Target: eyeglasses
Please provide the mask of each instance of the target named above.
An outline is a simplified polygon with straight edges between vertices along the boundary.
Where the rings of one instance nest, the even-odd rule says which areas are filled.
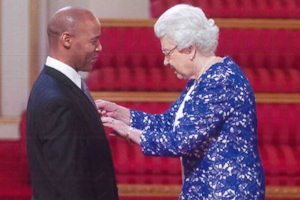
[[[165,49],[162,51],[165,57],[169,59],[169,58],[173,52],[177,47],[177,44],[175,47],[169,50]]]

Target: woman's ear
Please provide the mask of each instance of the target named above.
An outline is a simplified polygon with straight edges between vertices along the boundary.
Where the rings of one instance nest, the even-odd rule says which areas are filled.
[[[63,32],[61,35],[60,40],[61,44],[66,48],[68,49],[71,48],[72,42],[72,35],[68,32]]]
[[[185,54],[188,55],[190,60],[193,60],[195,57],[196,53],[196,49],[195,45],[192,45],[188,47],[181,50],[180,51],[180,52]]]
[[[196,52],[196,47],[193,45],[192,45],[187,48],[185,49],[187,49],[186,51],[187,55],[188,53],[189,55],[190,60],[192,60],[195,58]]]

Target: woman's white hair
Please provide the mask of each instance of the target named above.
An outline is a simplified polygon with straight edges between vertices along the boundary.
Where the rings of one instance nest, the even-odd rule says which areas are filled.
[[[173,40],[176,44],[178,49],[181,50],[190,46],[195,45],[198,50],[203,53],[214,52],[217,48],[219,32],[219,28],[215,24],[213,19],[207,19],[202,9],[185,4],[179,4],[170,8],[161,15],[157,21],[154,26],[154,30],[157,37],[161,38],[165,36]]]

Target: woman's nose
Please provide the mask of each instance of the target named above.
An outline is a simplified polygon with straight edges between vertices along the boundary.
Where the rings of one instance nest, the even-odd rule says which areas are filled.
[[[166,67],[169,63],[169,61],[165,56],[164,58],[164,62],[163,62]]]
[[[101,46],[100,42],[96,48],[96,52],[97,50],[98,52],[102,50],[102,44]]]

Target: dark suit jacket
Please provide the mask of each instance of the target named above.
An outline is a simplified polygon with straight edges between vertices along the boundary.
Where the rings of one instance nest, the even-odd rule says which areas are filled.
[[[52,68],[45,66],[34,84],[29,98],[27,110],[27,149],[33,193],[35,200],[113,200],[118,199],[118,194],[116,184],[111,152],[98,112],[85,94],[69,79],[63,74]]]

